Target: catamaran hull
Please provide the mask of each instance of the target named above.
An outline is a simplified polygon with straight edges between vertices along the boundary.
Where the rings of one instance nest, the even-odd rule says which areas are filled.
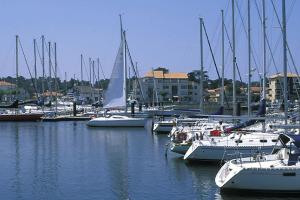
[[[103,118],[105,119],[95,120],[90,120],[87,124],[88,126],[93,127],[144,127],[146,122],[146,120],[141,118],[125,119],[127,120],[121,119],[123,120],[109,119]]]
[[[213,161],[230,160],[241,156],[243,157],[247,157],[251,156],[257,152],[262,152],[267,154],[271,153],[274,147],[275,146],[263,146],[259,147],[255,146],[230,146],[226,147],[222,146],[203,146],[199,145],[195,147],[192,145],[188,150],[185,155],[184,158],[186,160],[192,160]]]
[[[247,169],[243,169],[235,175],[223,183],[219,181],[220,179],[220,174],[222,174],[222,168],[216,177],[216,183],[220,188],[222,192],[237,191],[237,192],[248,191],[266,192],[277,193],[300,193],[300,169],[291,168],[287,170],[288,169],[269,169],[271,168],[265,169],[259,168]]]

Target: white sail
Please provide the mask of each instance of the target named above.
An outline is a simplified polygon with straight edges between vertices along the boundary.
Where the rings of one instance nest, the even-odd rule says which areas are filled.
[[[121,42],[116,59],[114,65],[107,90],[104,95],[104,108],[108,108],[125,107],[125,103],[124,98],[125,100],[124,83],[124,56],[123,43],[121,40]]]

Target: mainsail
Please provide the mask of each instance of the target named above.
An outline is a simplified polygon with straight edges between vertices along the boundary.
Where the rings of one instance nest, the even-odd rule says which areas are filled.
[[[116,59],[114,65],[107,90],[104,95],[104,108],[108,108],[125,107],[125,94],[126,96],[124,89],[124,52],[123,43],[121,40],[121,42]]]

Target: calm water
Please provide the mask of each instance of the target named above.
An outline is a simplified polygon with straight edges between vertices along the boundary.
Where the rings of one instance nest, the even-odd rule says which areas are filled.
[[[214,177],[218,170],[218,166],[186,163],[177,155],[170,153],[165,158],[165,145],[168,141],[168,137],[152,135],[149,130],[139,129],[110,129],[90,128],[86,127],[86,122],[62,122],[56,123],[44,122],[36,123],[0,123],[0,199],[36,199],[40,200],[45,199],[83,200],[88,199],[250,199],[260,199],[256,197],[247,198],[238,196],[221,196],[214,182]]]

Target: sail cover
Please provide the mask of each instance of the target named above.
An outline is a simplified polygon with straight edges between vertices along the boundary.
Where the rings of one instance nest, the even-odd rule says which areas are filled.
[[[121,42],[116,59],[114,65],[110,78],[109,84],[107,89],[104,95],[104,108],[108,108],[125,107],[125,95],[126,95],[124,91],[124,62],[123,55],[124,57],[123,47],[123,43]]]

